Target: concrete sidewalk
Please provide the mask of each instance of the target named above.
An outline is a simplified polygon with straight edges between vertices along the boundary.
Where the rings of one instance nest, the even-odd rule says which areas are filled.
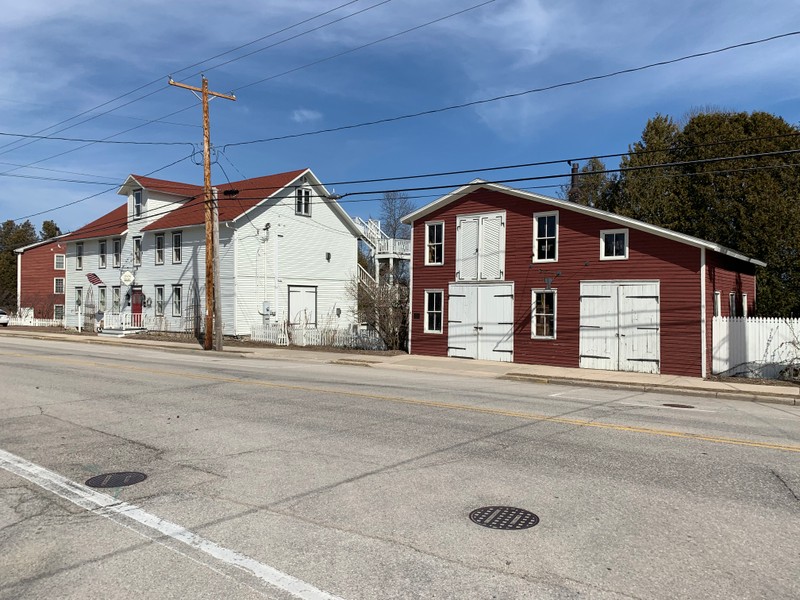
[[[690,377],[532,365],[476,360],[408,355],[387,355],[313,350],[294,347],[245,347],[229,346],[223,350],[222,355],[269,360],[309,361],[374,368],[389,369],[467,376],[583,386],[589,386],[712,397],[800,406],[800,387],[792,385],[777,385],[748,383],[747,379],[718,381]],[[125,338],[100,338],[96,336],[26,330],[22,328],[4,328],[0,333],[0,340],[6,336],[103,345],[131,345],[176,350],[189,353],[209,354],[197,345],[189,343],[138,339],[134,336]]]

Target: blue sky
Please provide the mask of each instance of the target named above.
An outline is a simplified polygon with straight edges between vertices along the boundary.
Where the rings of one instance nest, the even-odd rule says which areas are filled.
[[[697,106],[776,113],[795,125],[800,119],[796,70],[800,35],[667,66],[560,89],[387,124],[252,145],[225,146],[239,142],[295,134],[418,112],[593,76],[800,29],[800,4],[789,0],[669,1],[496,0],[485,6],[307,68],[298,68],[479,4],[482,0],[359,0],[329,14],[186,71],[188,66],[345,4],[346,0],[241,0],[232,4],[205,0],[148,0],[109,2],[79,0],[0,2],[0,132],[128,141],[186,142],[174,145],[92,145],[52,140],[28,141],[0,135],[0,220],[19,218],[114,188],[131,173],[146,174],[185,158],[152,176],[201,185],[203,169],[188,156],[202,141],[200,106],[190,92],[167,86],[168,75],[197,86],[204,70],[214,91],[236,93],[237,101],[216,100],[211,103],[211,141],[220,149],[211,176],[215,184],[309,166],[326,183],[475,168],[472,174],[386,183],[328,185],[341,194],[370,190],[377,193],[343,198],[342,205],[352,216],[379,216],[379,190],[430,185],[457,186],[473,178],[498,179],[565,173],[568,165],[482,173],[481,168],[626,151],[639,137],[646,120],[658,112],[679,118]],[[30,219],[38,227],[43,219],[54,219],[64,231],[75,229],[121,203],[114,190]],[[159,82],[56,128],[45,129],[155,80]],[[419,206],[432,200],[444,191],[409,192]],[[75,179],[92,183],[53,182],[42,178]],[[58,133],[54,131],[94,116],[91,120]],[[260,50],[221,67],[217,64]],[[345,16],[340,22],[303,33]]]

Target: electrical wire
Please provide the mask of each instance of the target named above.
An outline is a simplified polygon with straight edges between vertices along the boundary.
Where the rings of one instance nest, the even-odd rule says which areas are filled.
[[[162,146],[185,145],[194,145],[190,142],[167,142],[145,141],[127,141],[111,140],[107,138],[100,139],[73,138],[56,136],[49,136],[4,132],[0,132],[0,136],[8,137],[27,138],[39,140],[61,141],[100,144],[133,145]],[[149,120],[146,124],[152,123]]]
[[[225,144],[224,148],[279,141],[348,130],[389,123],[471,107],[523,96],[610,78],[625,74],[629,74],[693,59],[717,54],[735,49],[751,46],[793,36],[800,35],[800,30],[731,45],[725,47],[652,63],[636,67],[627,68],[604,74],[592,76],[551,85],[458,104],[364,122],[317,130],[299,133]]]

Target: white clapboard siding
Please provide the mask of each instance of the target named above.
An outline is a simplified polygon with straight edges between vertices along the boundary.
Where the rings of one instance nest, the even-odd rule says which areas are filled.
[[[795,368],[800,367],[800,319],[725,317],[713,317],[712,336],[712,373],[726,375],[745,375],[769,378],[776,378],[791,365]]]

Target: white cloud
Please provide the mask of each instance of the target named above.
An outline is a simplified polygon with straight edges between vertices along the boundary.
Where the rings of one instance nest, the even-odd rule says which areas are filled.
[[[292,112],[291,120],[297,123],[304,123],[312,121],[316,121],[321,120],[323,116],[320,112],[312,110],[306,109],[297,109]]]

